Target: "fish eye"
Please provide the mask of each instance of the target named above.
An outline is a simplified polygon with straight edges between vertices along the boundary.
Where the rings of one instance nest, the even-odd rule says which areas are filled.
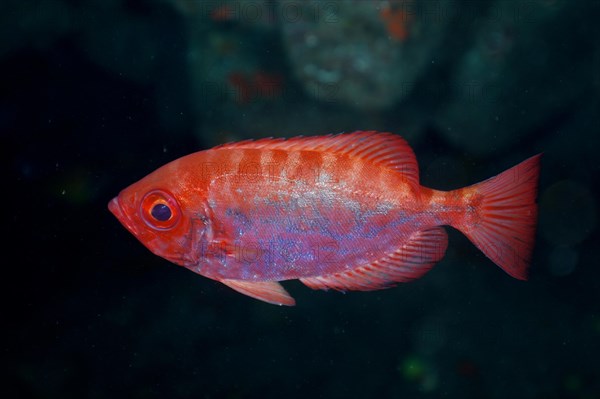
[[[176,225],[180,218],[181,213],[179,205],[173,196],[168,192],[164,190],[154,190],[147,193],[142,199],[140,207],[140,213],[142,218],[149,227],[158,230],[167,230],[172,228]]]
[[[158,221],[163,222],[169,220],[172,215],[172,213],[168,205],[161,203],[156,203],[152,208],[150,213],[153,218]]]

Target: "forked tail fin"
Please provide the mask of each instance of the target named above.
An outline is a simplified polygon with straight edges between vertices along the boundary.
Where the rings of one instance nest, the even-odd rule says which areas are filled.
[[[537,207],[536,200],[541,154],[538,154],[496,176],[462,190],[473,193],[472,202],[467,201],[466,205],[471,209],[465,218],[453,225],[466,235],[484,254],[510,275],[524,281],[527,277],[527,271],[533,250],[537,217]]]

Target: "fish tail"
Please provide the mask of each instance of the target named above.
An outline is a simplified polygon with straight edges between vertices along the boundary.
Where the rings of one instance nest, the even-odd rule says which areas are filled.
[[[465,211],[462,217],[450,224],[462,232],[489,258],[507,273],[513,277],[521,280],[527,280],[527,273],[533,250],[537,217],[537,209],[536,198],[539,175],[541,154],[538,154],[494,177],[469,187],[458,190],[454,193],[461,193],[464,199]]]

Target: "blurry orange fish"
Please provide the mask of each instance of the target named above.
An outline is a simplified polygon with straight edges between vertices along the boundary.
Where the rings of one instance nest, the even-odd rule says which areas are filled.
[[[450,225],[461,231],[489,258],[510,275],[524,280],[532,253],[537,215],[536,197],[540,155],[533,156],[520,164],[484,182],[449,192],[437,191],[420,185],[417,161],[409,145],[400,136],[372,131],[360,131],[348,134],[284,139],[265,139],[227,144],[186,156],[167,164],[125,189],[109,203],[109,209],[130,232],[155,254],[257,299],[278,305],[294,305],[295,301],[280,284],[282,280],[297,279],[313,289],[358,290],[376,290],[421,277],[445,255],[447,235],[442,225]]]
[[[407,11],[403,3],[399,9],[394,9],[391,5],[387,4],[382,7],[380,11],[380,16],[384,23],[390,37],[391,38],[396,41],[404,42],[410,37],[410,28],[415,17]]]
[[[234,9],[230,6],[226,4],[215,7],[210,13],[210,18],[215,21],[231,21],[236,19],[236,13]]]
[[[274,99],[282,94],[283,80],[281,75],[274,73],[270,73],[258,71],[252,74],[246,74],[239,72],[233,72],[228,75],[228,81],[234,90],[235,100],[241,104],[246,104],[255,99]]]

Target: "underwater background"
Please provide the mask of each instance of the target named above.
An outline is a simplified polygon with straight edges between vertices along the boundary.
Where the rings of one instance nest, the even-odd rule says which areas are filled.
[[[600,115],[600,0],[530,0],[319,0],[3,0],[0,9],[0,126],[4,208],[2,299],[2,396],[8,398],[372,398],[600,398],[600,246],[598,226]],[[269,306],[150,254],[107,210],[107,202],[125,187],[164,164],[183,155],[233,140],[349,132],[357,130],[389,131],[404,136],[415,150],[424,186],[446,190],[462,187],[492,176],[537,153],[543,152],[539,196],[539,223],[529,282],[516,281],[498,268],[459,233],[449,227],[449,247],[445,258],[421,279],[383,291],[346,293],[313,291],[296,281],[283,282],[299,304],[294,308]]]

